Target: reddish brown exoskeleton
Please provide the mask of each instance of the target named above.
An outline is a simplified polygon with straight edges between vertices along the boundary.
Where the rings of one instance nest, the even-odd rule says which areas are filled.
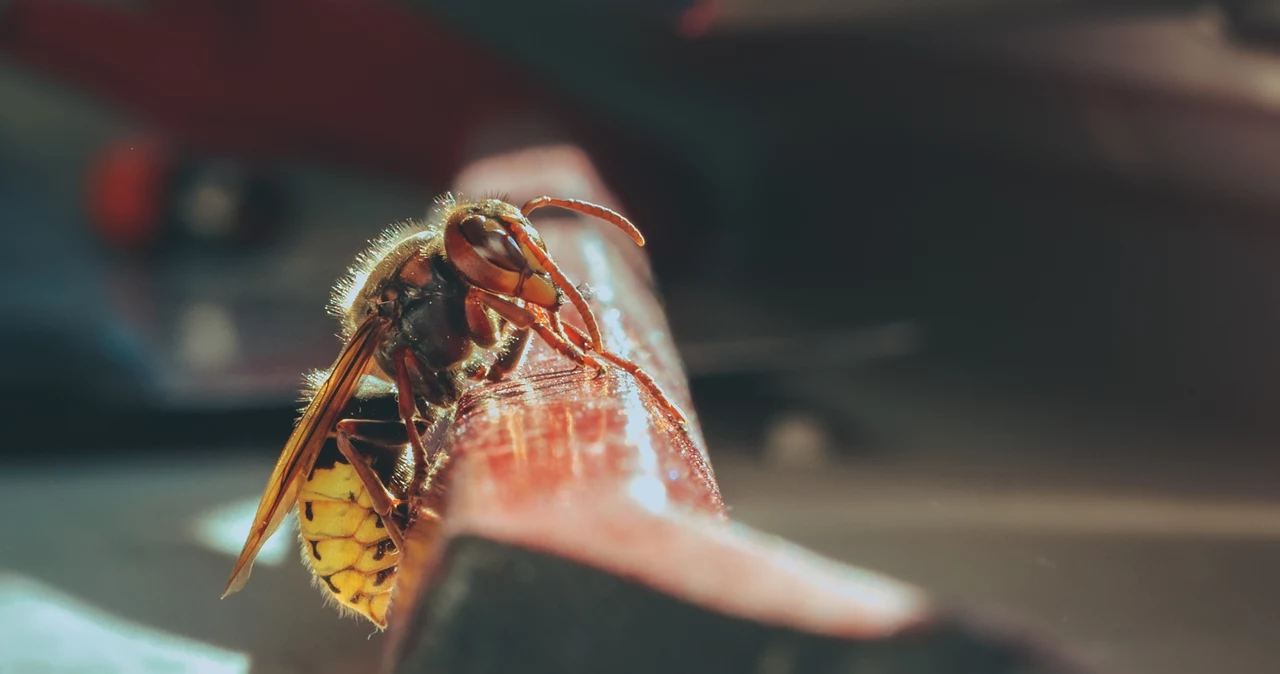
[[[330,309],[341,322],[344,346],[331,370],[310,376],[310,399],[272,474],[224,595],[237,591],[247,582],[255,556],[291,510],[297,508],[305,558],[327,594],[340,605],[385,628],[406,531],[422,518],[438,517],[430,508],[420,507],[421,496],[431,490],[448,457],[429,448],[427,438],[447,420],[470,382],[503,379],[520,363],[532,333],[578,365],[603,370],[612,365],[630,373],[674,422],[685,425],[685,417],[651,377],[632,362],[605,349],[596,319],[587,301],[558,268],[527,216],[539,208],[554,206],[597,217],[622,229],[640,246],[645,239],[627,219],[607,208],[576,200],[539,197],[519,208],[501,199],[467,201],[445,195],[428,221],[395,227],[373,242],[335,289]],[[563,322],[558,312],[566,301],[575,306],[586,329]]]

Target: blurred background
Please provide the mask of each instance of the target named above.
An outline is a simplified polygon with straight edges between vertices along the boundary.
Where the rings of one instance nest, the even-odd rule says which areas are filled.
[[[294,418],[300,373],[333,360],[336,328],[322,310],[331,285],[365,241],[392,222],[420,216],[469,158],[544,137],[580,144],[651,241],[649,250],[732,516],[835,557],[919,584],[946,601],[1018,618],[1108,671],[1175,674],[1280,672],[1280,458],[1280,188],[1280,2],[913,0],[544,1],[16,0],[0,3],[0,401],[5,420],[0,477],[0,671],[350,672],[378,649],[365,628],[324,608],[287,539],[265,553],[250,591],[217,603],[244,524]]]

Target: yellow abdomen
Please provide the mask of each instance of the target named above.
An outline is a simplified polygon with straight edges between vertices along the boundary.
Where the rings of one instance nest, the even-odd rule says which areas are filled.
[[[304,557],[325,592],[341,606],[364,616],[380,628],[384,628],[396,583],[400,554],[387,533],[382,520],[372,508],[372,502],[359,477],[349,464],[339,459],[317,464],[302,486],[298,498],[298,518]]]

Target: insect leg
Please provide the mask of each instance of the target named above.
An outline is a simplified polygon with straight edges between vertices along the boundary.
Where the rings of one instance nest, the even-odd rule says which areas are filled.
[[[443,379],[436,373],[424,366],[418,358],[405,346],[393,353],[398,410],[414,453],[414,475],[408,492],[412,494],[420,493],[425,487],[435,466],[439,465],[437,453],[426,448],[422,434],[416,432],[417,421],[421,421],[430,429],[441,417],[432,413],[431,404],[438,408],[456,403],[458,394],[451,380]],[[429,404],[427,412],[430,416],[423,416],[416,403],[415,391],[421,391]]]
[[[489,368],[487,378],[491,381],[499,381],[517,367],[524,358],[531,333],[529,329],[518,329],[507,342],[501,354]]]
[[[605,365],[579,348],[546,325],[536,320],[536,315],[527,308],[518,306],[506,299],[483,292],[479,298],[486,305],[519,329],[530,329],[535,332],[557,351],[569,358],[579,365],[588,366],[603,372],[607,369]]]
[[[347,419],[339,422],[336,426],[336,438],[338,448],[361,480],[373,503],[373,509],[382,519],[393,542],[398,549],[403,549],[403,532],[390,516],[395,507],[407,501],[395,497],[373,470],[366,456],[351,444],[352,439],[368,440],[377,448],[389,451],[399,450],[403,443],[393,447],[382,443],[387,435],[387,425],[399,429],[403,428],[399,422]],[[373,431],[379,431],[377,435],[373,435]]]
[[[520,329],[528,329],[537,322],[537,315],[528,308],[520,306],[509,300],[483,291],[474,291],[476,300],[496,313],[505,320]]]
[[[598,324],[593,312],[586,300],[549,255],[546,250],[537,243],[523,224],[516,222],[507,222],[509,230],[518,242],[528,249],[578,311],[587,328],[587,332],[596,350],[603,350],[603,343]]]
[[[486,293],[476,288],[471,288],[467,294],[465,302],[465,316],[472,339],[481,347],[488,348],[497,343],[498,333],[490,317],[480,296]]]
[[[642,387],[646,388],[653,396],[662,410],[671,417],[680,425],[684,425],[688,422],[682,411],[672,402],[654,379],[637,364],[621,356],[608,351],[596,352],[602,358],[632,375]],[[575,326],[568,324],[561,324],[568,328],[568,337],[576,346],[585,349],[588,341],[588,336]]]
[[[541,323],[535,323],[530,327],[545,341],[557,351],[582,366],[589,367],[597,370],[597,376],[607,371],[607,367],[603,363],[550,329]]]
[[[420,387],[415,386],[415,377],[430,394],[430,398],[440,398],[442,389],[437,376],[425,368],[414,354],[406,347],[402,347],[393,354],[398,411],[414,453],[415,462],[420,466],[426,466],[430,454],[427,449],[421,435],[415,431],[418,420],[430,422],[420,416],[414,392]]]
[[[415,494],[428,495],[434,494],[436,503],[441,503],[441,492],[442,484],[440,480],[443,471],[451,458],[447,452],[441,451],[435,453],[429,466],[424,470],[419,471],[422,475],[422,482],[412,487]],[[420,505],[417,515],[437,522],[441,519],[440,513],[430,505]]]
[[[565,341],[584,351],[595,351],[584,341],[574,342],[566,332],[563,321],[557,312],[547,312],[547,319],[549,327],[555,334]],[[607,366],[600,364],[597,367],[598,371],[597,376],[606,374],[608,370]]]
[[[613,224],[625,233],[639,246],[645,246],[645,239],[638,229],[625,217],[609,208],[577,199],[559,198],[543,196],[529,200],[521,208],[521,213],[527,218],[536,210],[550,205],[597,218]],[[602,338],[595,318],[581,292],[569,282],[548,255],[539,255],[539,251],[533,250],[534,257],[545,267],[582,315],[594,351],[600,352],[604,350]],[[522,228],[518,225],[511,230],[519,237],[517,230]]]

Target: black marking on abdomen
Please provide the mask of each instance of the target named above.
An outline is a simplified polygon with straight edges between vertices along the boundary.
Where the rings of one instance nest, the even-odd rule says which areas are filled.
[[[314,517],[312,502],[308,501],[304,503],[304,510],[305,518],[309,521],[313,521]]]
[[[378,541],[376,549],[372,557],[373,560],[378,561],[382,560],[388,552],[395,550],[394,542],[389,538],[385,538]]]
[[[353,492],[349,491],[348,498],[349,502],[356,502],[357,500],[356,494]]]
[[[384,528],[384,524],[380,515],[375,521],[375,527],[380,529]]]
[[[333,468],[339,463],[347,463],[337,446],[335,438],[329,437],[325,442],[321,450],[317,455],[316,460],[308,472],[307,479],[309,481],[313,480],[317,470],[328,470]]]
[[[340,595],[340,589],[331,582],[331,576],[319,576],[328,586],[332,593],[336,595]]]
[[[312,555],[317,561],[322,559],[317,547],[318,541],[313,540],[309,541],[311,549]]]
[[[386,569],[384,569],[378,572],[373,585],[376,587],[380,586],[386,582],[388,578],[395,574],[398,570],[398,566],[393,566]]]

